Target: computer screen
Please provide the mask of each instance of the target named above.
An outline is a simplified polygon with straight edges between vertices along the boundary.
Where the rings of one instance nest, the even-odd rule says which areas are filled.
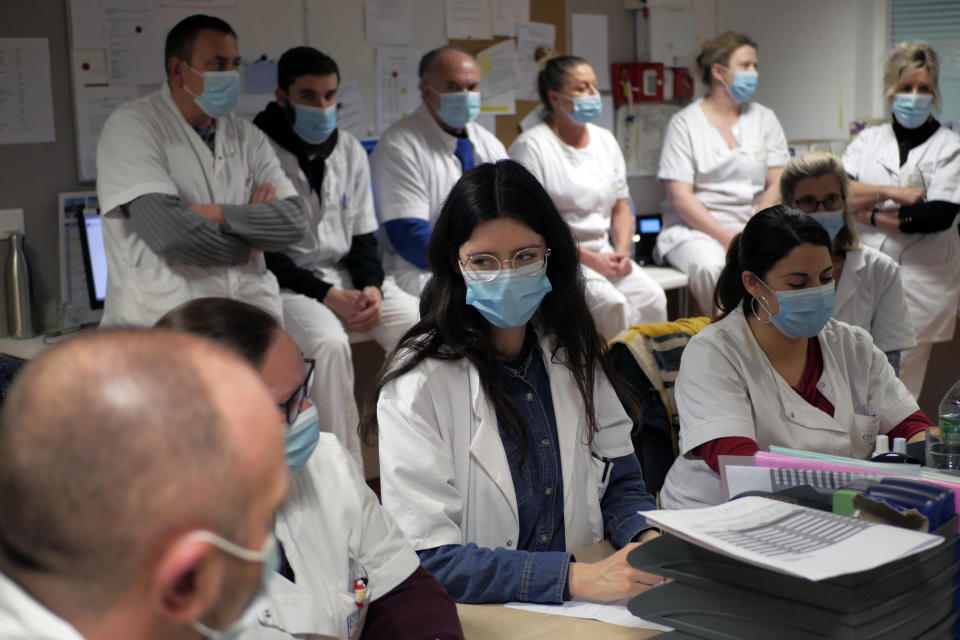
[[[640,228],[640,232],[644,234],[649,233],[657,233],[661,231],[661,220],[659,216],[658,217],[640,218],[639,224]]]
[[[95,309],[102,308],[106,294],[107,284],[107,266],[101,222],[101,216],[92,208],[77,212],[78,225],[80,233],[81,246],[91,307]]]

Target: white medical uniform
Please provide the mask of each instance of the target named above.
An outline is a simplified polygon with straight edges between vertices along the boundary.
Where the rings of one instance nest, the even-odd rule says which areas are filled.
[[[262,255],[251,256],[244,265],[205,267],[169,263],[165,257],[154,253],[134,231],[118,208],[141,196],[156,193],[178,197],[187,206],[198,204],[247,204],[254,189],[269,181],[275,188],[278,200],[298,195],[285,175],[265,135],[252,123],[233,115],[217,119],[214,153],[180,113],[165,83],[161,90],[118,108],[107,120],[97,146],[98,198],[104,215],[103,228],[109,275],[102,325],[151,325],[165,313],[185,301],[208,296],[226,297],[255,304],[280,319],[282,315],[277,280],[267,269]]]
[[[773,111],[759,103],[749,102],[742,105],[740,117],[730,130],[739,146],[731,150],[720,133],[709,121],[702,110],[702,97],[672,116],[664,136],[657,178],[661,180],[674,180],[693,184],[694,194],[723,227],[735,232],[741,231],[762,199],[768,168],[785,166],[789,158],[784,132]],[[655,256],[687,274],[690,280],[689,288],[702,313],[708,314],[713,307],[713,293],[719,274],[725,263],[725,248],[708,235],[688,227],[668,202],[664,202],[664,228],[658,237]]]
[[[477,370],[466,360],[442,360],[430,358],[383,387],[377,407],[379,425],[382,499],[415,549],[428,549],[443,545],[476,543],[479,547],[517,549],[519,518],[511,471],[498,428],[495,408],[482,389]],[[585,445],[587,424],[580,393],[568,368],[560,362],[565,356],[561,350],[555,358],[544,357],[556,416],[564,497],[564,524],[567,549],[579,548],[603,540],[604,532],[600,501],[604,464],[592,455],[613,458],[634,453],[630,438],[631,422],[608,380],[598,371],[594,394],[600,431],[594,436],[592,448]],[[543,354],[553,353],[552,339],[541,339]]]
[[[451,189],[463,174],[460,162],[454,154],[457,138],[442,129],[425,104],[421,104],[412,114],[394,123],[380,139],[370,159],[377,215],[381,225],[392,220],[409,218],[427,220],[432,228]],[[429,271],[418,268],[400,256],[383,232],[384,266],[386,273],[394,275],[397,284],[410,294],[418,296],[429,276]],[[472,121],[464,127],[473,148],[476,165],[504,159],[508,156],[503,145],[494,135]]]
[[[865,246],[859,249],[847,251],[841,276],[836,285],[834,319],[863,328],[870,333],[876,345],[884,352],[902,351],[916,347],[916,337],[908,314],[899,267],[890,257],[871,247]]]
[[[751,331],[740,306],[723,319],[704,328],[689,343],[683,353],[676,385],[676,399],[680,423],[680,452],[668,474],[660,496],[664,508],[687,508],[717,504],[723,501],[719,475],[691,451],[702,444],[724,437],[742,437],[754,439],[761,451],[775,445],[864,459],[872,452],[877,433],[885,434],[919,408],[866,330],[831,319],[818,336],[823,358],[823,370],[816,389],[836,407],[832,417],[807,402],[774,370]]]
[[[284,327],[307,356],[316,360],[317,379],[322,382],[314,385],[311,399],[316,406],[323,407],[324,429],[334,432],[362,466],[361,446],[357,430],[359,418],[354,392],[354,373],[350,342],[372,337],[389,353],[403,335],[419,318],[419,300],[399,288],[389,275],[382,284],[381,322],[366,334],[349,335],[340,320],[331,309],[313,298],[286,290],[281,291]],[[303,240],[283,251],[300,267],[312,271],[316,277],[338,288],[354,288],[350,276],[340,262],[349,253],[354,236],[376,232],[377,225],[370,185],[370,173],[366,151],[352,134],[340,130],[335,148],[325,161],[321,195],[312,189],[294,154],[274,143],[276,152],[284,171],[309,207],[309,229]]]
[[[882,251],[899,263],[911,321],[916,331],[918,347],[904,353],[901,362],[901,377],[917,398],[921,390],[932,343],[949,341],[954,335],[960,291],[960,241],[956,217],[953,226],[937,233],[907,234],[858,224],[858,230],[864,243]],[[864,130],[848,146],[843,157],[844,168],[855,179],[864,184],[906,186],[920,186],[926,189],[926,200],[941,200],[956,203],[960,202],[960,136],[942,126],[924,143],[910,150],[904,165],[900,166],[898,145],[891,124],[885,124]],[[889,200],[882,208],[896,210],[896,204]]]
[[[318,445],[305,466],[291,475],[291,485],[285,502],[277,516],[275,531],[295,576],[295,584],[277,574],[268,584],[266,596],[256,603],[259,625],[240,636],[243,640],[325,636],[340,638],[359,638],[367,608],[358,611],[352,586],[354,578],[367,577],[366,600],[368,604],[388,593],[412,575],[420,565],[419,559],[395,522],[366,484],[360,469],[333,435],[321,433]]]
[[[570,229],[580,248],[602,253],[614,253],[610,238],[613,206],[620,200],[630,198],[623,155],[613,135],[604,128],[587,123],[589,142],[585,148],[576,148],[563,142],[546,123],[541,122],[520,135],[510,148],[510,157],[523,164],[542,184]],[[612,281],[585,265],[581,267],[585,278],[587,301],[600,333],[609,339],[628,327],[642,323],[667,321],[666,297],[662,288],[633,261],[631,273]]]
[[[84,640],[78,631],[71,625],[44,606],[4,574],[0,573],[0,637],[4,640]]]

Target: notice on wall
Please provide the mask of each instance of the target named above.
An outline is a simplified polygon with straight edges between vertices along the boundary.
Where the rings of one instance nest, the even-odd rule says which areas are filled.
[[[492,17],[493,31],[494,35],[504,35],[514,37],[517,35],[517,26],[518,22],[529,22],[530,18],[530,0],[493,0],[492,9]]]
[[[0,144],[40,143],[55,141],[49,46],[48,38],[0,38]]]
[[[412,0],[365,0],[365,31],[366,43],[371,46],[390,45],[409,45],[412,39]]]
[[[377,47],[376,52],[377,130],[382,133],[395,121],[410,114],[420,102],[418,87],[417,67],[423,51],[407,47]]]
[[[154,8],[150,0],[102,0],[105,36],[107,41],[110,82],[114,84],[139,85],[156,85],[161,83],[165,77],[163,56],[164,34],[159,13]]]
[[[76,119],[81,181],[93,181],[96,176],[96,146],[107,117],[118,107],[137,98],[139,93],[136,87],[122,86],[118,87],[108,86],[81,87],[78,94]]]
[[[492,14],[490,0],[446,0],[446,39],[463,39],[486,40],[492,39],[493,35]]]

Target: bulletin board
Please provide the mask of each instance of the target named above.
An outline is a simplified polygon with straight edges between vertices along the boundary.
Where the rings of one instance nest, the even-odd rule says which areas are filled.
[[[275,60],[288,48],[303,44],[313,46],[334,57],[341,71],[341,95],[349,82],[362,105],[362,113],[347,129],[362,139],[376,138],[383,128],[377,124],[376,50],[365,38],[365,1],[358,0],[67,0],[70,23],[71,69],[79,182],[95,182],[95,148],[105,118],[119,105],[156,90],[165,77],[162,45],[167,31],[182,18],[193,13],[204,13],[225,19],[237,32],[242,58],[240,115],[253,116],[272,99],[272,88],[266,88],[275,76]],[[409,44],[411,73],[415,74],[419,55],[449,42],[474,53],[510,38],[501,35],[489,40],[447,40],[445,12],[448,0],[410,0],[413,25]],[[566,43],[566,3],[561,0],[530,0],[530,21],[554,25],[556,31],[554,51],[563,53]],[[519,123],[538,103],[534,101],[516,100],[516,114],[496,116],[496,134],[507,147],[519,133]],[[265,87],[248,90],[255,82]],[[255,73],[259,63],[264,73]]]

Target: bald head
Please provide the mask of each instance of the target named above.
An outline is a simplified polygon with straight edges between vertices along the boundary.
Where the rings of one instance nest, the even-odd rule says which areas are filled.
[[[249,522],[248,511],[262,477],[253,477],[257,468],[282,467],[282,428],[275,406],[256,373],[235,354],[198,338],[170,332],[123,330],[98,332],[55,347],[27,367],[16,380],[0,414],[0,569],[22,583],[50,577],[87,586],[81,598],[90,598],[89,607],[103,606],[130,582],[169,536],[205,527],[230,537],[240,537]]]

